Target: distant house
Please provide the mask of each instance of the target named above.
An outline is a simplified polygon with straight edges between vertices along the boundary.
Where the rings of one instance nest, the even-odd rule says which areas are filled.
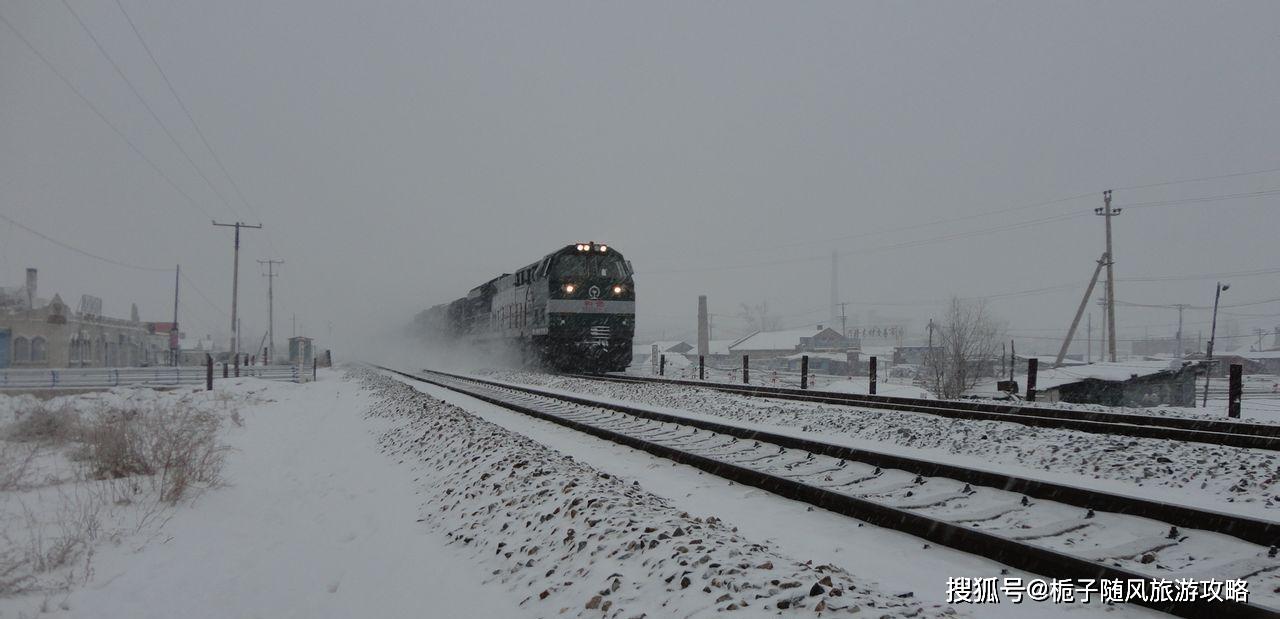
[[[685,355],[695,348],[688,343],[683,341],[660,341],[647,344],[633,344],[631,368],[639,368],[649,365],[656,370],[660,356],[665,356],[667,365],[675,367],[683,367],[689,365]]]
[[[844,354],[849,346],[850,341],[834,329],[827,328],[814,328],[767,332],[756,332],[731,345],[730,350],[734,356],[748,355],[754,359],[767,360],[790,356],[799,352],[827,352]]]
[[[786,360],[788,370],[795,371],[801,371],[804,357],[808,357],[808,370],[812,373],[836,375],[844,376],[849,375],[850,359],[852,353],[820,352],[799,352],[782,358]]]
[[[1268,351],[1262,351],[1238,353],[1240,357],[1255,365],[1254,373],[1280,374],[1280,350],[1270,350]],[[1248,373],[1250,368],[1247,365],[1244,370]]]
[[[168,356],[167,341],[155,342],[146,324],[139,320],[136,306],[132,308],[130,319],[102,316],[100,299],[86,295],[76,311],[67,305],[57,293],[48,301],[38,296],[36,269],[28,269],[25,286],[0,289],[0,368],[121,367],[147,365],[166,360]]]
[[[694,349],[694,346],[684,341],[660,341],[650,344],[650,350],[656,345],[658,354],[665,353],[684,354]]]
[[[1125,361],[1113,363],[1102,363],[1046,369],[1037,372],[1036,401],[1099,404],[1103,405],[1140,407],[1166,405],[1171,406],[1193,406],[1195,401],[1195,378],[1204,372],[1202,364],[1192,362]]]

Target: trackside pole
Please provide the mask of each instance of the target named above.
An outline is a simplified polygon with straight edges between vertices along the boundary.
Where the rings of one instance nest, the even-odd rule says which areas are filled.
[[[809,359],[808,355],[802,355],[801,360],[801,389],[808,389],[808,373]]]
[[[869,359],[869,395],[877,395],[877,357],[871,356]]]
[[[240,357],[239,353],[233,353],[234,363],[234,376],[239,379],[240,376]]]
[[[742,357],[742,375],[744,384],[749,384],[749,356],[744,354]]]
[[[1028,370],[1026,394],[1026,400],[1034,403],[1036,394],[1036,380],[1038,368],[1038,358],[1033,357],[1028,360]]]
[[[705,359],[704,355],[699,355],[699,380],[705,380]]]
[[[1231,364],[1229,370],[1229,391],[1228,414],[1229,418],[1240,418],[1241,414],[1242,384],[1242,364]]]
[[[222,369],[223,378],[225,379],[229,377],[229,364],[224,361]]]
[[[665,376],[665,354],[661,354],[659,360],[659,376]]]
[[[211,355],[207,354],[206,357],[206,390],[213,390],[213,380],[214,376],[213,367],[213,359]]]

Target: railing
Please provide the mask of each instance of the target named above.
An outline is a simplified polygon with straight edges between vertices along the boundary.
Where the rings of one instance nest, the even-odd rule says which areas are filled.
[[[205,366],[159,366],[153,367],[100,368],[0,369],[0,390],[105,388],[119,386],[168,386],[205,384],[207,370]],[[240,377],[254,377],[266,380],[293,382],[305,382],[311,379],[311,369],[293,365],[273,365],[269,366],[240,366]],[[214,382],[223,380],[221,363],[214,366]],[[234,368],[229,375],[234,376]]]

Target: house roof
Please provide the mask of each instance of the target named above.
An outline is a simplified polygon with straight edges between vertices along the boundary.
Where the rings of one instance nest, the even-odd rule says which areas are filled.
[[[1097,380],[1115,382],[1123,382],[1132,379],[1135,375],[1139,378],[1180,371],[1184,367],[1181,362],[1151,361],[1125,361],[1113,363],[1108,362],[1048,369],[1037,371],[1036,390],[1047,390],[1087,380]]]
[[[1271,350],[1267,351],[1261,351],[1243,352],[1227,353],[1251,360],[1274,359],[1280,359],[1280,350]]]
[[[798,360],[807,355],[811,359],[825,359],[843,362],[847,361],[847,355],[844,353],[820,352],[803,352],[784,357],[788,360]]]
[[[711,340],[708,342],[709,346],[709,354],[714,355],[729,355],[731,352],[731,347],[741,340],[739,339],[730,339],[726,340]]]
[[[887,345],[885,346],[872,346],[864,345],[860,347],[860,354],[863,356],[874,356],[882,358],[891,358],[894,354],[896,347]]]
[[[794,350],[799,346],[801,338],[812,337],[822,332],[831,329],[823,329],[812,328],[765,332],[757,332],[742,339],[729,347],[733,350]]]
[[[649,346],[656,345],[660,353],[669,352],[679,347],[683,347],[683,350],[677,351],[675,352],[683,352],[694,347],[684,341],[658,341],[653,343]]]
[[[1024,355],[1018,354],[1013,357],[1019,360],[1027,360],[1033,358],[1038,359],[1041,368],[1052,367],[1056,361],[1056,355]],[[1081,366],[1089,363],[1086,361],[1064,357],[1062,361],[1062,366]],[[1125,378],[1129,378],[1126,374]]]

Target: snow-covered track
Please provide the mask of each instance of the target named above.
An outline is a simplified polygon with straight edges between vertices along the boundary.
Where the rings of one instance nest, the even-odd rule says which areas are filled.
[[[613,374],[603,375],[573,375],[577,378],[629,383],[654,383],[706,388],[734,394],[937,415],[950,418],[1003,421],[1038,427],[1067,429],[1095,433],[1194,442],[1232,447],[1253,448],[1280,451],[1280,424],[1264,424],[1119,413],[1071,410],[1031,405],[949,401],[846,393],[705,381]]]
[[[694,467],[734,481],[996,561],[1017,569],[1057,578],[1094,579],[1148,579],[1160,577],[1123,567],[1139,558],[1188,542],[1200,550],[1231,545],[1227,561],[1202,561],[1185,571],[1208,574],[1248,562],[1251,575],[1278,572],[1280,560],[1268,557],[1265,545],[1275,541],[1280,524],[954,466],[871,452],[799,438],[499,382],[435,372],[414,373],[382,368],[400,375],[444,387],[484,401]],[[1185,617],[1276,616],[1276,611],[1256,603],[1149,603],[1152,608]],[[1178,530],[1169,525],[1219,532]]]

